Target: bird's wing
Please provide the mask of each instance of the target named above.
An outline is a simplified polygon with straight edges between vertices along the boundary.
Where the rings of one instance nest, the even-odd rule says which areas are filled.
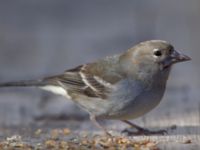
[[[73,95],[83,95],[89,97],[99,98],[102,99],[106,99],[108,95],[112,90],[114,88],[113,84],[117,82],[122,78],[112,73],[108,73],[107,68],[106,69],[104,68],[108,66],[100,67],[97,62],[97,64],[93,63],[94,64],[88,64],[79,66],[75,68],[65,71],[64,74],[52,77],[51,77],[44,79],[52,84],[57,85],[58,85],[65,89],[69,95],[73,97]]]

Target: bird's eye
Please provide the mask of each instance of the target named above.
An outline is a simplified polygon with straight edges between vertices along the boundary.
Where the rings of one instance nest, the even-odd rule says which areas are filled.
[[[158,49],[154,50],[154,55],[158,57],[162,55],[162,54],[161,50],[156,50]]]

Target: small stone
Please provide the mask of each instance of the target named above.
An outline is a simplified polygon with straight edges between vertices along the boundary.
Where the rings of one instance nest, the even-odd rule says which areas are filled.
[[[71,132],[71,130],[67,128],[63,129],[63,134],[65,135],[69,135]]]
[[[38,129],[35,131],[35,135],[38,136],[42,133],[42,129]]]
[[[191,144],[193,142],[189,139],[183,142],[185,144]]]

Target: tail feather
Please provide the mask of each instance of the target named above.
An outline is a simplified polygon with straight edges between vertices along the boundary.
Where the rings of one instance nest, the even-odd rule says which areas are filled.
[[[30,86],[44,86],[48,84],[44,81],[42,80],[28,80],[26,81],[22,81],[12,82],[0,83],[0,88],[3,87],[18,87],[23,86],[21,87],[25,86],[23,87]]]
[[[43,90],[49,91],[49,92],[60,95],[64,96],[68,98],[70,98],[70,97],[67,92],[66,89],[65,89],[59,85],[53,80],[46,78],[48,79],[38,80],[30,80],[24,81],[12,82],[0,83],[0,88],[7,87],[37,87]]]

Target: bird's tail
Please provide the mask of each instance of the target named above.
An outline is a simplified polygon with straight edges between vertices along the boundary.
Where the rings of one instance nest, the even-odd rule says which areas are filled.
[[[35,86],[44,86],[48,84],[43,80],[26,80],[28,81],[24,81],[10,82],[0,83],[0,88],[5,87],[25,87],[30,86],[28,87]]]
[[[12,82],[0,83],[0,88],[7,87],[37,87],[43,90],[45,90],[53,93],[56,94],[64,96],[68,96],[68,95],[65,88],[64,88],[60,85],[54,80],[56,78],[52,77],[50,78],[46,78],[42,80],[30,80],[24,81]]]

